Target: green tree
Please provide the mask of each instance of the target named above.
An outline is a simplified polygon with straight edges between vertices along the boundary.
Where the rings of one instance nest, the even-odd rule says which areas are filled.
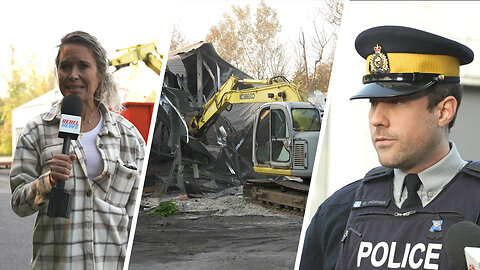
[[[230,13],[224,13],[221,21],[215,26],[211,27],[205,41],[212,42],[220,56],[242,70],[256,78],[264,78],[279,75],[285,75],[286,67],[289,61],[285,56],[285,47],[279,42],[278,35],[282,29],[278,19],[276,10],[268,6],[262,1],[257,8],[253,15],[249,5],[242,7],[232,5],[232,9]]]
[[[39,74],[36,67],[35,56],[31,55],[27,61],[27,65],[17,66],[15,63],[16,58],[15,53],[15,49],[11,45],[11,71],[9,75],[3,75],[6,79],[8,87],[6,97],[0,99],[0,155],[11,155],[12,139],[12,113],[13,109],[53,89],[55,85],[55,77],[53,71],[46,75]]]

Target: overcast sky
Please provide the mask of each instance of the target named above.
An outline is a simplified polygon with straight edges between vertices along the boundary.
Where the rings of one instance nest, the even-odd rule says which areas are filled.
[[[124,1],[105,0],[99,1],[88,0],[84,1],[67,1],[53,0],[49,1],[15,0],[0,3],[0,25],[2,25],[2,36],[0,43],[0,95],[4,95],[7,87],[4,75],[10,73],[10,44],[15,47],[17,56],[21,56],[34,54],[38,65],[38,72],[45,73],[49,67],[53,66],[60,38],[67,33],[76,30],[84,30],[97,37],[112,58],[119,55],[115,50],[141,43],[148,43],[155,39],[159,44],[159,50],[167,54],[172,24],[176,23],[192,43],[204,39],[210,27],[217,24],[225,13],[230,11],[233,4],[240,6],[250,5],[253,12],[261,1],[178,1],[174,3],[170,1],[156,1],[152,0]],[[316,8],[321,6],[321,1],[307,1],[275,0],[265,2],[277,10],[279,19],[282,26],[281,40],[289,47],[290,53],[294,53],[293,44],[297,42],[299,32],[302,27],[307,33],[312,32],[312,22]],[[147,69],[140,69],[153,80],[158,78]],[[117,74],[124,77],[128,76],[128,69],[123,69]],[[294,55],[291,55],[290,67],[295,65]],[[147,78],[139,81],[151,81]],[[136,86],[140,88],[149,88],[144,86]],[[19,64],[23,63],[20,58]]]
[[[183,8],[180,16],[175,17],[174,22],[185,35],[190,42],[204,41],[206,35],[211,27],[218,24],[223,17],[223,13],[231,13],[232,5],[243,7],[249,4],[252,15],[260,4],[260,0],[249,0],[223,1],[215,0],[213,1],[181,1],[180,3]],[[290,58],[289,66],[291,71],[295,66],[295,47],[298,42],[300,30],[303,29],[305,33],[307,44],[310,42],[313,32],[313,21],[317,12],[323,5],[322,1],[304,1],[282,0],[267,0],[265,3],[276,10],[279,21],[281,26],[280,41],[286,45]]]
[[[9,74],[10,66],[10,45],[15,46],[17,56],[35,54],[38,65],[38,72],[45,73],[48,66],[53,66],[57,51],[56,47],[60,42],[61,37],[72,31],[83,30],[97,37],[107,51],[111,59],[120,55],[114,50],[142,43],[147,43],[157,40],[160,51],[167,52],[171,34],[170,13],[164,11],[165,1],[118,1],[108,0],[94,1],[90,0],[80,1],[61,1],[57,0],[41,1],[16,0],[14,1],[3,1],[0,5],[0,25],[2,25],[2,36],[0,43],[0,94],[4,94],[6,90],[6,84],[3,74]],[[153,72],[152,78],[159,80]]]
[[[184,8],[182,15],[175,18],[174,22],[180,26],[193,42],[203,40],[211,26],[216,25],[222,18],[224,13],[230,13],[232,5],[243,7],[249,5],[253,14],[261,1],[244,0],[232,1],[222,1],[216,0],[214,1],[181,1],[180,3]],[[321,1],[304,1],[282,0],[267,0],[265,3],[276,10],[282,29],[281,37],[285,40],[296,41],[300,28],[304,28],[311,29],[311,21],[314,17],[316,8],[318,8],[322,5]]]

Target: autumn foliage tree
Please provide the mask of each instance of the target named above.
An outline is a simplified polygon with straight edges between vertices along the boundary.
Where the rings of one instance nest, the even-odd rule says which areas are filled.
[[[6,97],[0,98],[0,155],[12,155],[12,113],[13,109],[53,89],[55,85],[55,77],[53,72],[46,76],[38,73],[37,70],[34,56],[30,56],[26,65],[19,66],[14,63],[16,58],[14,49],[11,45],[11,71],[9,75],[3,74],[7,81],[8,88]]]
[[[249,5],[242,7],[233,5],[231,12],[223,14],[222,20],[215,26],[211,27],[205,41],[212,42],[220,56],[240,69],[256,78],[265,78],[285,74],[288,61],[285,51],[285,47],[279,42],[278,35],[282,29],[278,19],[276,10],[268,6],[262,0],[253,15]]]

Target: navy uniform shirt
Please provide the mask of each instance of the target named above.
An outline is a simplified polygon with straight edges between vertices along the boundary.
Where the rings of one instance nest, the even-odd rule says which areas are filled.
[[[341,240],[354,200],[356,190],[361,183],[361,179],[344,187],[336,192],[323,203],[321,204],[313,218],[307,230],[299,269],[334,269],[335,267],[338,255],[341,245]]]
[[[361,185],[361,179],[348,185],[340,189],[320,205],[309,226],[306,233],[299,269],[335,269],[335,267],[341,245],[341,241],[354,199],[356,190]],[[451,150],[448,155],[434,165],[418,174],[422,181],[422,186],[418,191],[424,205],[428,204],[450,181],[466,163],[461,158],[456,148],[454,143],[450,143]],[[406,197],[406,190],[402,190],[403,184],[403,179],[406,174],[398,169],[395,169],[393,197],[397,205],[401,205]]]

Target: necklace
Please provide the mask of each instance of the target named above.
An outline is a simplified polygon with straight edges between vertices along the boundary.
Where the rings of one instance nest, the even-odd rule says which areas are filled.
[[[89,124],[92,122],[92,118],[97,115],[96,112],[98,111],[93,111],[91,115],[88,117],[87,116],[85,121],[88,125]]]

